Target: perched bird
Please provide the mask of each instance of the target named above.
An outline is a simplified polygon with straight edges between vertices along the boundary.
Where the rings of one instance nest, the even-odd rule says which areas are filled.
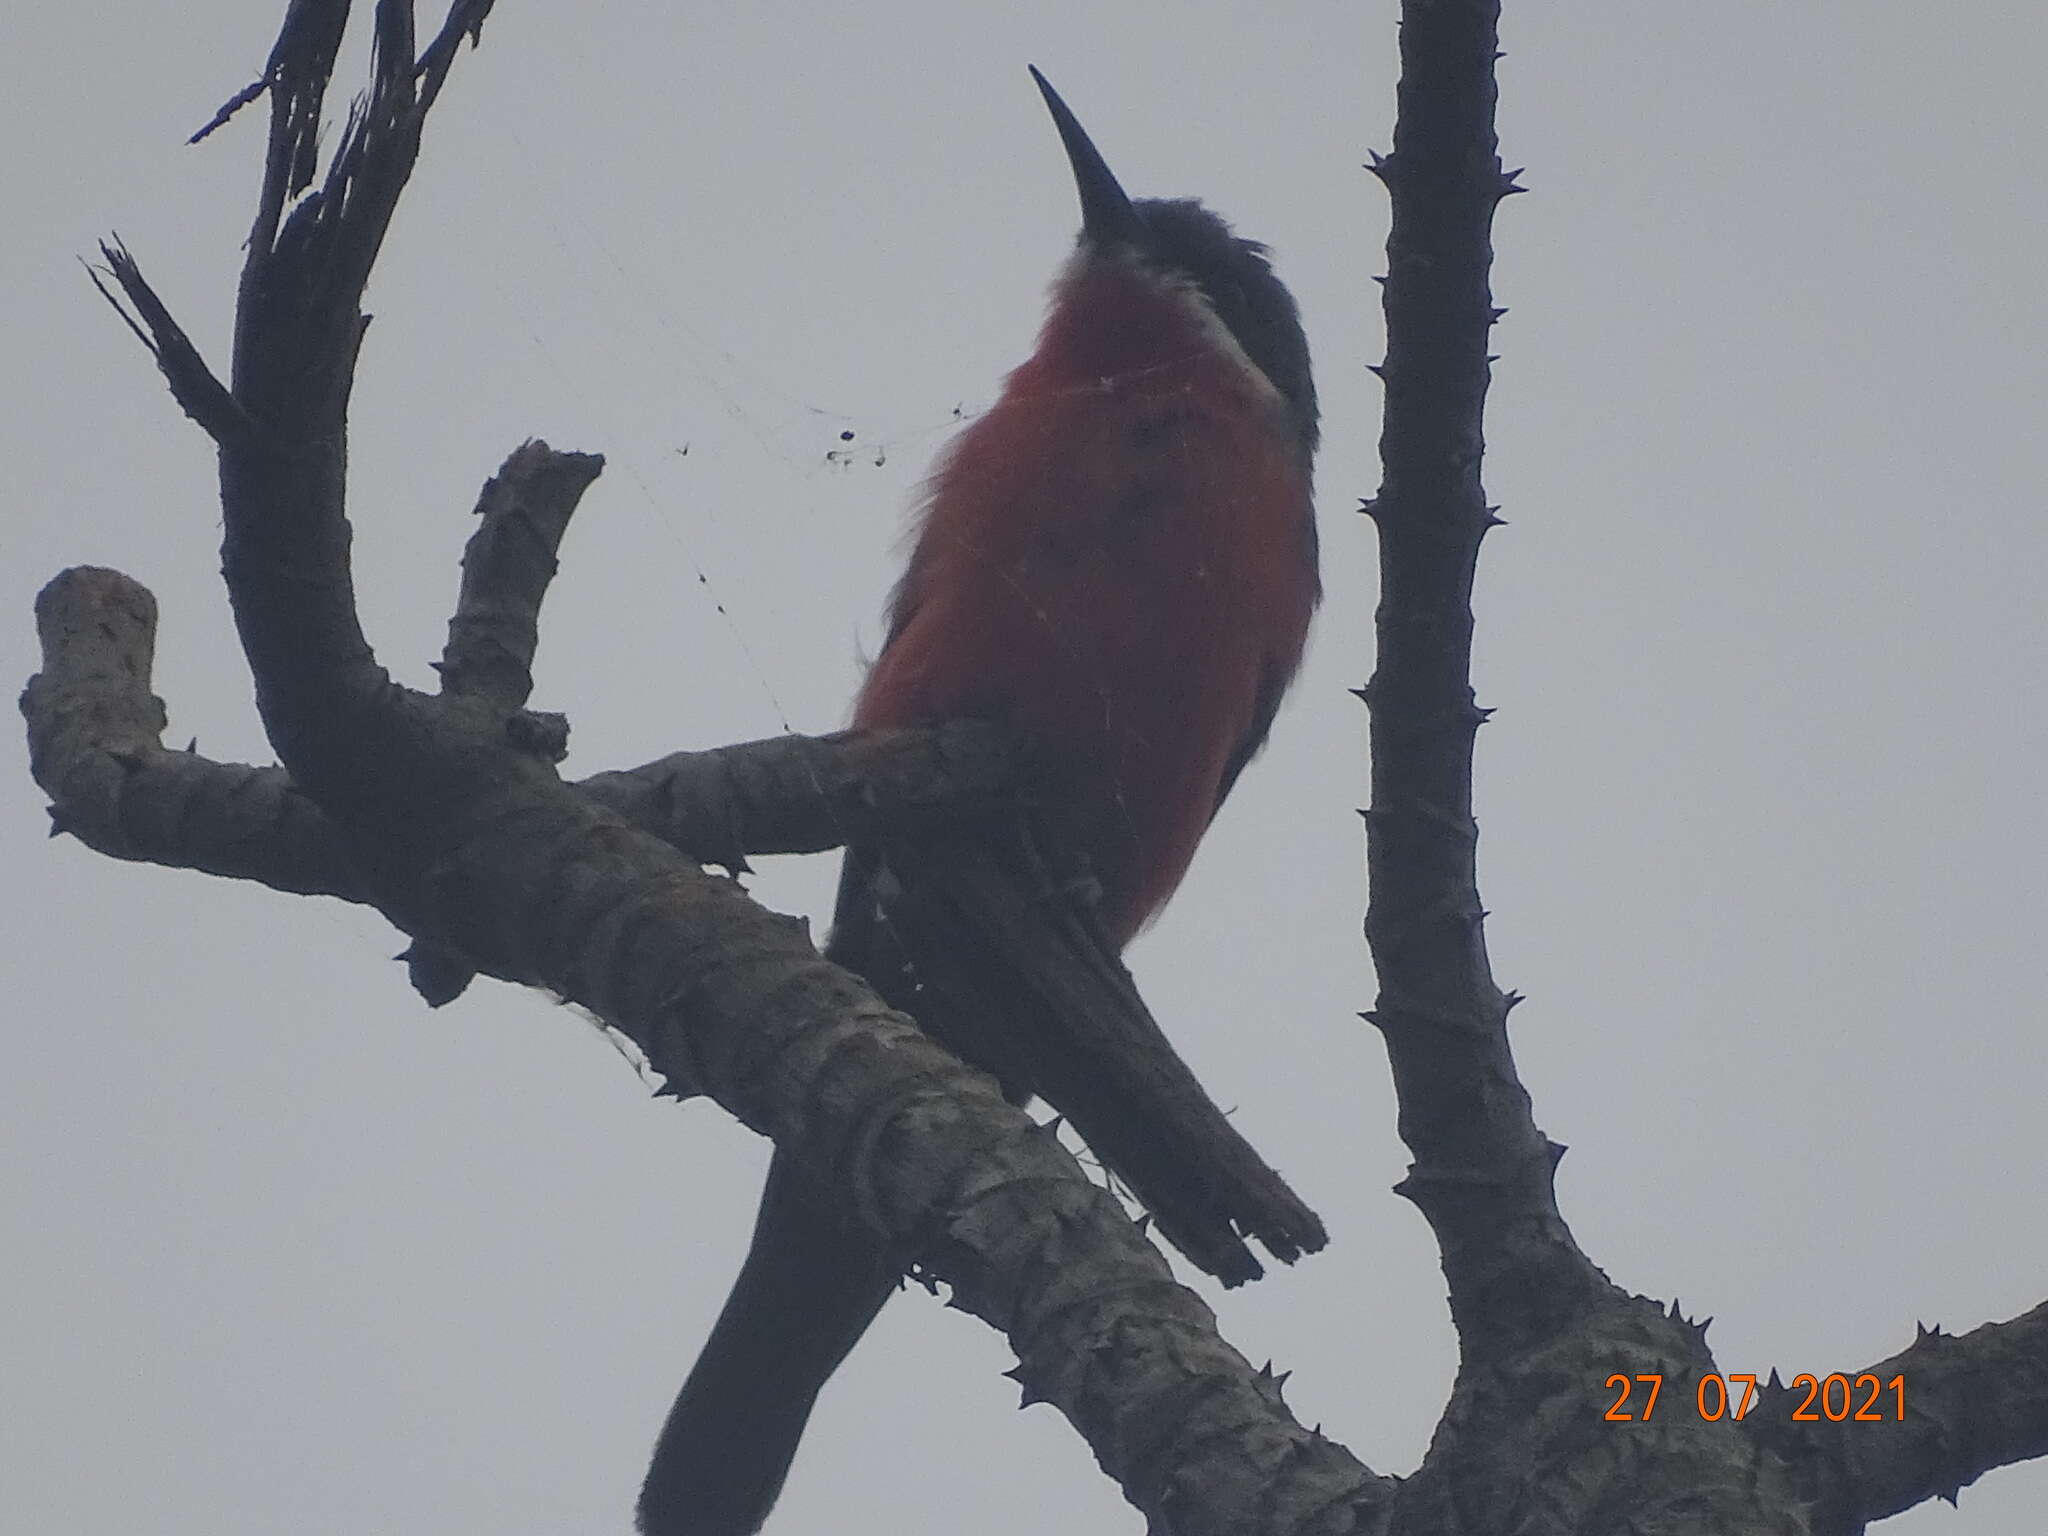
[[[1265,251],[1194,200],[1130,200],[1064,101],[1032,70],[1070,158],[1084,216],[1076,250],[1053,284],[1050,312],[1031,357],[1008,376],[999,399],[941,457],[930,480],[915,545],[890,607],[888,636],[853,709],[856,727],[895,727],[977,716],[1010,722],[1056,770],[1063,836],[1085,857],[1099,890],[1094,917],[1105,942],[1120,951],[1171,897],[1221,801],[1262,743],[1299,661],[1319,590],[1310,480],[1319,413],[1295,301],[1272,271]],[[744,1536],[759,1529],[777,1497],[817,1393],[896,1287],[901,1271],[875,1238],[818,1198],[779,1152],[771,1165],[748,1260],[661,1434],[638,1506],[645,1536]],[[888,850],[856,847],[848,852],[829,956],[869,976],[890,1001],[916,1014],[916,958],[894,942],[883,897]],[[1034,1088],[977,1045],[936,1031],[958,1052],[996,1072],[1014,1099]]]

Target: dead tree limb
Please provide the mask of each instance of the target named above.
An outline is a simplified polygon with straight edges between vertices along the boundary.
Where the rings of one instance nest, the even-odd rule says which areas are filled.
[[[1409,0],[1402,6],[1399,114],[1392,153],[1371,166],[1390,192],[1382,488],[1365,506],[1379,533],[1382,575],[1375,674],[1361,693],[1371,715],[1372,801],[1366,815],[1370,890],[1366,929],[1381,987],[1370,1018],[1385,1039],[1413,1164],[1399,1190],[1418,1206],[1436,1234],[1462,1356],[1456,1386],[1423,1466],[1399,1491],[1393,1525],[1404,1532],[1496,1531],[1844,1532],[1973,1477],[1988,1464],[1981,1445],[1941,1428],[1974,1417],[1950,1390],[1942,1418],[1890,1425],[1878,1439],[1790,1424],[1784,1394],[1765,1394],[1740,1425],[1695,1411],[1698,1382],[1717,1371],[1702,1325],[1614,1285],[1577,1246],[1556,1202],[1553,1174],[1563,1150],[1539,1131],[1511,1051],[1506,1021],[1517,999],[1492,980],[1477,886],[1471,769],[1475,733],[1486,717],[1471,690],[1472,582],[1482,539],[1499,521],[1480,484],[1489,333],[1498,316],[1489,287],[1493,211],[1518,185],[1501,167],[1494,131],[1499,0]],[[1986,1436],[2013,1459],[2047,1450],[2048,1350],[2033,1314],[1997,1340],[1971,1335],[1978,1365],[2011,1353],[2030,1358],[2025,1392],[1986,1389]],[[1640,1375],[1661,1380],[1668,1407],[1648,1420],[1607,1421],[1614,1377],[1626,1387]],[[1939,1357],[1925,1338],[1906,1353],[1916,1363]],[[1897,1447],[1902,1459],[1872,1453],[1879,1442]]]
[[[974,1312],[1010,1334],[1026,1394],[1059,1405],[1161,1530],[1248,1531],[1255,1513],[1345,1512],[1380,1485],[1336,1445],[1292,1421],[1271,1372],[1257,1372],[1217,1337],[1206,1305],[1179,1286],[1121,1209],[1050,1136],[855,978],[821,960],[801,923],[769,913],[664,838],[685,836],[734,869],[763,825],[800,844],[891,811],[833,795],[894,751],[912,800],[917,755],[988,754],[960,729],[753,753],[800,791],[795,808],[767,810],[728,793],[711,811],[677,805],[691,764],[671,762],[570,787],[557,777],[567,724],[526,708],[539,616],[564,528],[601,462],[532,443],[514,453],[484,495],[435,696],[400,686],[379,662],[356,614],[346,501],[347,409],[366,328],[360,298],[462,37],[477,38],[489,0],[461,0],[417,56],[409,5],[379,0],[369,84],[322,173],[315,140],[348,9],[340,0],[293,0],[260,86],[271,107],[265,172],[238,293],[231,368],[223,385],[122,247],[105,247],[108,273],[179,402],[220,447],[224,578],[278,770],[240,769],[162,750],[163,708],[148,692],[155,600],[118,572],[80,568],[53,580],[38,604],[46,662],[24,697],[38,775],[56,802],[56,823],[123,857],[148,857],[371,903],[413,937],[414,981],[431,1002],[454,995],[474,973],[551,988],[632,1037],[677,1094],[705,1093],[792,1152],[802,1169]],[[1273,1183],[1161,1223],[1226,1277],[1256,1271],[1239,1229],[1299,1248],[1299,1222],[1272,1237],[1245,1205],[1284,1188]],[[952,783],[936,816],[958,815],[967,795]],[[1016,752],[990,782],[1016,781]],[[1202,1099],[1226,1140],[1237,1133]],[[1196,1127],[1189,1156],[1209,1157]]]

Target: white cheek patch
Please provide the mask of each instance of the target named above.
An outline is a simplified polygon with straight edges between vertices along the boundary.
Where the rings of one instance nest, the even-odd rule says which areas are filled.
[[[1248,354],[1215,309],[1209,297],[1195,280],[1181,273],[1141,266],[1138,271],[1159,290],[1177,302],[1210,349],[1237,367],[1259,397],[1284,410],[1287,403],[1281,391]]]
[[[1079,284],[1091,263],[1109,260],[1166,297],[1180,309],[1194,331],[1211,352],[1233,365],[1247,381],[1256,397],[1285,412],[1289,402],[1274,382],[1252,359],[1216,311],[1208,296],[1193,278],[1181,272],[1159,268],[1126,247],[1106,256],[1084,245],[1070,257],[1052,287],[1056,296]]]

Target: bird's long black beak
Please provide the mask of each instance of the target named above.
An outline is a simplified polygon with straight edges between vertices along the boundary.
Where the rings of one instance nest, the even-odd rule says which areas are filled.
[[[1097,245],[1143,243],[1144,227],[1125,192],[1068,106],[1035,66],[1027,66],[1053,117],[1067,153],[1078,189],[1083,215],[1082,237]]]

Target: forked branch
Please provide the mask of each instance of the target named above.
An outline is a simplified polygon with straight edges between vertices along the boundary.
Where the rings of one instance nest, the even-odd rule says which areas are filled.
[[[566,724],[526,709],[539,617],[564,528],[599,461],[528,444],[486,491],[435,696],[399,686],[379,664],[356,615],[346,503],[347,407],[366,325],[361,294],[462,36],[474,37],[490,5],[458,2],[434,40],[415,56],[409,6],[377,4],[370,83],[320,174],[317,129],[348,9],[334,0],[294,0],[260,86],[271,106],[265,173],[239,292],[230,380],[221,386],[126,252],[109,249],[110,271],[176,396],[220,444],[224,577],[280,771],[241,769],[162,749],[163,708],[148,693],[154,601],[118,573],[79,569],[53,581],[40,605],[46,664],[24,699],[59,825],[120,856],[155,858],[373,903],[414,938],[415,977],[430,997],[452,995],[472,971],[550,988],[630,1035],[678,1093],[704,1092],[791,1151],[805,1173],[1013,1340],[1027,1393],[1060,1405],[1159,1528],[1198,1533],[1253,1530],[1257,1510],[1323,1511],[1338,1529],[1381,1485],[1345,1453],[1288,1416],[1272,1374],[1251,1370],[1120,1209],[1051,1137],[854,977],[823,962],[800,923],[767,912],[677,847],[740,869],[749,850],[830,844],[920,799],[956,817],[974,794],[1013,794],[1023,779],[1015,746],[959,726],[898,738],[767,745],[564,784],[556,775]],[[1237,1264],[1244,1212],[1201,1210],[1205,1263]],[[1299,1222],[1273,1227],[1275,1242],[1298,1243]],[[691,774],[720,780],[702,802]]]

